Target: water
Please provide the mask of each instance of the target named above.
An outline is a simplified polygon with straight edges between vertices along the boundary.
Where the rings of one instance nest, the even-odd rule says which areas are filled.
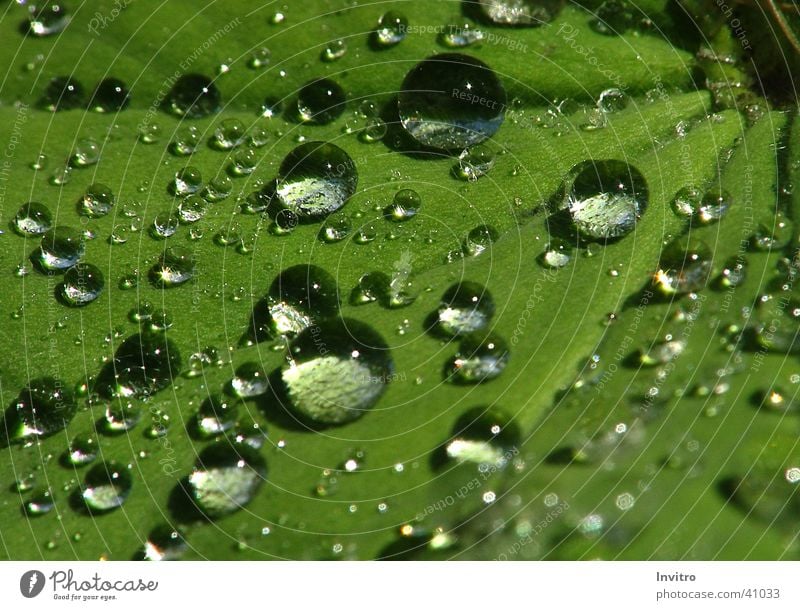
[[[343,39],[336,39],[326,44],[321,53],[321,59],[326,62],[333,62],[343,57],[347,52],[347,42]]]
[[[101,150],[100,146],[97,141],[92,138],[81,138],[76,144],[75,148],[69,160],[70,167],[83,168],[94,165],[100,160]]]
[[[599,241],[620,238],[632,232],[648,204],[648,189],[645,179],[637,169],[623,161],[611,160],[583,162],[572,169],[566,185],[565,196],[562,205],[567,211],[577,232],[586,240]]]
[[[539,260],[544,267],[555,269],[561,268],[569,264],[572,257],[572,245],[563,240],[553,239],[546,246],[544,252],[540,255]]]
[[[215,84],[207,77],[197,74],[186,74],[179,78],[167,96],[164,103],[166,109],[178,116],[189,118],[201,118],[220,111],[222,103],[221,95]]]
[[[676,215],[683,217],[690,218],[696,215],[703,197],[702,191],[697,187],[693,185],[689,185],[680,189],[675,195],[672,201],[672,208]]]
[[[449,24],[439,36],[438,41],[444,46],[451,48],[464,48],[483,41],[486,36],[483,31],[468,22],[460,22],[457,24]]]
[[[251,398],[263,395],[268,391],[269,385],[266,374],[263,369],[258,363],[253,362],[249,362],[241,365],[236,369],[235,374],[231,381],[231,388],[237,396],[244,399]]]
[[[491,225],[479,225],[470,230],[465,239],[462,247],[463,253],[469,256],[477,256],[488,250],[499,237],[499,233],[496,228]]]
[[[495,311],[494,299],[483,285],[470,281],[463,281],[450,287],[443,295],[438,311],[437,320],[437,326],[439,330],[449,335],[463,335],[486,329]]]
[[[300,118],[304,121],[322,125],[331,123],[342,115],[345,109],[346,101],[346,96],[341,86],[331,79],[323,78],[309,82],[301,87],[298,93],[297,107]]]
[[[21,206],[15,215],[14,220],[14,225],[17,231],[23,235],[41,235],[52,229],[53,219],[52,214],[49,209],[42,203],[31,201]]]
[[[119,434],[133,430],[141,420],[142,414],[142,409],[138,404],[121,401],[116,401],[107,405],[102,421],[102,430],[107,434]]]
[[[186,541],[180,532],[166,525],[155,527],[148,535],[144,547],[143,555],[145,560],[152,561],[169,561],[181,559],[189,547]]]
[[[63,77],[56,77],[50,80],[40,101],[40,105],[46,109],[52,111],[57,111],[68,110],[84,106],[85,93],[82,84],[74,78],[62,76]]]
[[[55,507],[55,503],[53,495],[50,489],[41,489],[33,492],[32,496],[25,501],[23,505],[24,512],[28,516],[40,516],[51,512]]]
[[[94,183],[87,187],[80,202],[80,208],[82,213],[91,218],[98,218],[107,215],[111,210],[115,203],[115,198],[111,188],[104,184],[100,183]]]
[[[469,409],[456,422],[446,446],[447,457],[460,463],[466,462],[488,467],[499,468],[506,466],[518,450],[521,439],[519,427],[510,415],[500,408],[480,406]]]
[[[29,17],[29,29],[31,34],[37,37],[45,37],[54,35],[64,31],[71,20],[71,12],[60,2],[45,2],[41,8],[33,5],[27,6],[30,12]]]
[[[383,394],[393,375],[393,362],[387,344],[377,332],[364,323],[346,318],[337,318],[311,326],[300,333],[290,344],[288,363],[282,368],[281,375],[290,409],[301,420],[317,425],[340,425],[357,419],[374,406]]]
[[[473,182],[486,175],[494,166],[496,157],[494,152],[487,145],[477,145],[463,152],[459,155],[458,162],[454,168],[453,173],[459,178],[463,180]]]
[[[503,123],[507,99],[505,90],[495,72],[483,62],[466,55],[454,53],[446,53],[430,57],[416,65],[405,77],[398,98],[398,109],[401,122],[406,131],[421,145],[440,150],[456,150],[461,151],[484,141],[493,135]]]
[[[97,112],[118,112],[125,109],[129,105],[131,97],[126,84],[119,79],[110,77],[102,80],[96,88],[90,103],[90,108]]]
[[[327,217],[321,228],[318,236],[321,241],[328,243],[336,243],[348,238],[352,230],[352,223],[349,217],[344,214],[338,214]]]
[[[84,241],[83,234],[77,229],[66,226],[57,226],[43,234],[40,247],[37,253],[37,260],[45,270],[64,270],[78,263],[84,252]]]
[[[170,145],[170,151],[177,156],[187,156],[191,155],[197,151],[201,140],[201,134],[198,128],[194,126],[188,126],[180,129],[173,140]]]
[[[219,395],[213,395],[205,399],[196,413],[194,422],[195,428],[200,437],[206,439],[218,436],[234,428],[238,414],[239,401],[227,399]]]
[[[692,240],[685,244],[679,240],[671,243],[662,253],[658,269],[654,278],[654,282],[661,292],[668,295],[677,294],[686,294],[700,290],[706,286],[712,270],[712,252],[706,244],[698,240]]]
[[[62,431],[72,419],[78,410],[73,392],[65,387],[62,381],[49,377],[33,380],[29,386],[21,391],[17,398],[5,412],[4,428],[0,428],[0,436],[5,432],[11,442],[23,441],[50,436]]]
[[[329,317],[337,315],[339,308],[339,295],[336,280],[327,272],[318,266],[310,265],[298,265],[286,269],[279,274],[272,283],[267,294],[267,304],[271,327],[274,332],[281,335],[291,335],[296,334],[313,324]]]
[[[95,461],[99,453],[99,449],[94,439],[89,436],[78,436],[72,440],[67,451],[67,460],[71,466],[79,467],[87,465]]]
[[[479,7],[481,14],[492,23],[499,25],[514,26],[537,26],[551,22],[564,6],[564,0],[480,0]]]
[[[378,21],[374,36],[374,40],[377,46],[381,48],[388,48],[397,45],[405,39],[409,24],[408,20],[404,14],[398,11],[388,11],[382,15]]]
[[[151,270],[151,278],[158,286],[165,287],[171,287],[178,286],[187,282],[193,278],[196,270],[196,262],[192,251],[187,248],[180,246],[173,246],[166,249],[160,260]]]
[[[101,371],[96,384],[96,390],[105,397],[131,397],[144,398],[166,387],[178,376],[181,366],[181,357],[177,346],[163,334],[147,332],[143,332],[131,336],[124,341],[115,352],[113,360]]]
[[[247,62],[248,67],[252,69],[261,69],[267,67],[271,60],[271,50],[265,47],[263,47],[253,52]]]
[[[258,155],[255,149],[248,147],[239,151],[234,155],[231,167],[232,173],[237,176],[244,176],[249,175],[256,169],[258,162]]]
[[[230,150],[239,146],[245,142],[246,136],[246,129],[243,123],[238,119],[226,119],[215,129],[212,141],[214,146],[220,150]]]
[[[202,195],[205,199],[211,202],[219,201],[225,199],[231,194],[233,187],[233,182],[231,178],[223,173],[213,178],[204,188]]]
[[[180,202],[177,209],[177,214],[180,221],[187,224],[191,224],[199,221],[205,216],[208,210],[208,204],[206,200],[197,195],[190,195]]]
[[[104,276],[101,270],[97,267],[88,263],[80,262],[66,271],[61,289],[61,294],[65,302],[72,306],[78,307],[87,305],[97,299],[103,291],[105,284]]]
[[[616,88],[610,88],[603,91],[598,98],[597,105],[598,110],[606,114],[620,111],[626,108],[630,100],[627,94]]]
[[[697,209],[697,216],[701,223],[706,224],[710,224],[718,221],[723,218],[732,204],[732,197],[725,189],[715,188],[706,192],[703,196]]]
[[[207,447],[199,454],[197,464],[188,477],[187,481],[190,494],[199,509],[208,517],[213,519],[238,511],[253,499],[266,477],[267,469],[265,461],[256,450],[244,444],[231,445],[226,443],[219,443]]]
[[[166,239],[172,236],[178,231],[180,223],[179,218],[168,212],[160,212],[154,217],[152,227],[151,236],[157,239]]]
[[[484,382],[498,377],[504,370],[508,362],[510,354],[507,344],[502,338],[495,334],[468,334],[462,339],[457,353],[450,364],[450,380],[457,383],[471,384]]]
[[[93,513],[103,513],[112,511],[122,506],[129,495],[132,488],[133,480],[128,468],[121,464],[114,462],[101,462],[92,467],[86,475],[82,489],[81,496],[88,510]]]
[[[202,174],[196,167],[188,166],[176,172],[172,185],[175,195],[182,196],[198,192],[202,186]]]
[[[358,182],[358,174],[354,161],[344,150],[332,144],[320,142],[309,142],[299,146],[289,153],[281,164],[276,189],[277,199],[283,208],[293,211],[302,220],[319,220],[342,208],[356,190]]]
[[[421,206],[422,201],[420,195],[415,191],[411,189],[402,189],[395,194],[393,201],[384,211],[385,217],[394,222],[403,222],[409,220],[417,215]]]

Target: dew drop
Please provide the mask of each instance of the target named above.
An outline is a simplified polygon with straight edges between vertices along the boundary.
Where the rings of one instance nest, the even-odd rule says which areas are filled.
[[[324,242],[329,243],[334,243],[342,241],[348,237],[352,230],[352,224],[349,217],[343,214],[335,214],[327,218],[321,228],[319,234],[319,239]]]
[[[266,375],[261,366],[254,362],[241,364],[237,369],[231,383],[231,388],[236,396],[245,399],[260,396],[266,393],[269,387]]]
[[[26,500],[23,505],[24,511],[27,516],[39,516],[44,515],[52,511],[55,507],[55,503],[51,489],[41,489],[43,490],[34,491],[31,497]]]
[[[119,79],[113,78],[106,78],[100,82],[95,90],[89,107],[96,112],[118,112],[126,108],[130,102],[130,93],[125,83]]]
[[[276,191],[279,202],[283,207],[296,213],[301,220],[317,220],[325,217],[342,207],[355,192],[358,182],[358,174],[353,160],[344,150],[332,144],[320,142],[309,142],[299,146],[289,153],[282,163],[279,172]]]
[[[85,306],[97,299],[103,291],[105,284],[104,276],[101,270],[97,267],[88,263],[80,262],[66,271],[61,289],[61,295],[67,304],[76,307]]]
[[[453,172],[455,176],[463,180],[473,182],[486,175],[494,167],[495,161],[495,154],[488,146],[480,144],[462,152],[459,156],[458,163],[453,167]]]
[[[86,436],[79,436],[72,440],[67,451],[67,459],[70,465],[79,467],[87,465],[93,462],[98,457],[98,447],[93,438]]]
[[[201,189],[202,185],[202,176],[200,171],[196,167],[188,166],[176,172],[171,188],[172,187],[176,195],[181,196],[195,193]]]
[[[144,332],[132,336],[125,340],[115,352],[113,360],[102,369],[96,384],[96,391],[106,398],[120,397],[124,398],[131,397],[144,398],[168,386],[179,373],[182,360],[177,346],[163,335],[156,333]]]
[[[83,235],[79,230],[65,226],[58,226],[44,233],[37,255],[37,260],[45,270],[64,270],[76,264],[84,254],[84,240]]]
[[[174,85],[165,100],[165,107],[175,115],[190,118],[201,118],[219,111],[222,102],[220,93],[215,84],[207,77],[197,74],[188,74],[180,77]]]
[[[712,269],[712,253],[706,244],[697,240],[692,240],[686,246],[678,241],[672,243],[662,252],[658,270],[654,277],[654,282],[661,292],[667,295],[684,294],[700,290],[706,286]]]
[[[454,382],[468,384],[479,383],[493,379],[500,375],[507,365],[510,355],[506,342],[500,337],[494,334],[468,334],[462,339],[457,353],[449,366],[449,379]]]
[[[207,439],[220,435],[234,428],[238,414],[238,403],[227,399],[219,395],[213,395],[204,400],[196,413],[194,423],[195,429],[200,438]]]
[[[31,439],[47,437],[63,430],[75,415],[77,407],[73,393],[59,380],[48,377],[32,381],[28,387],[22,390],[17,398],[5,412],[4,426],[0,430],[0,434],[7,434],[10,442],[27,441]]]
[[[33,5],[29,5],[29,27],[31,34],[37,37],[45,37],[60,33],[66,28],[71,19],[71,14],[61,2],[45,2],[41,9]]]
[[[449,24],[439,36],[438,41],[444,46],[451,48],[464,48],[483,41],[485,37],[485,33],[468,22],[462,22],[458,24]]]
[[[135,428],[141,420],[142,410],[138,404],[121,402],[109,403],[106,407],[104,415],[101,421],[102,431],[111,435],[127,432]]]
[[[188,549],[188,544],[180,533],[176,530],[166,525],[162,525],[155,528],[150,532],[144,545],[143,558],[148,561],[169,561],[181,559]]]
[[[304,121],[324,125],[332,122],[341,116],[345,110],[346,98],[344,91],[339,84],[330,79],[323,78],[309,82],[301,87],[298,93],[297,108],[300,118]]]
[[[375,43],[382,48],[388,48],[397,45],[405,39],[409,24],[405,15],[397,11],[388,11],[381,16],[378,22],[374,37]]]
[[[170,151],[177,156],[189,156],[196,152],[200,143],[201,137],[199,129],[194,126],[189,126],[179,130],[170,145]]]
[[[239,146],[245,142],[246,129],[243,123],[238,119],[226,119],[214,130],[213,141],[214,146],[220,150],[230,150]]]
[[[256,450],[244,444],[229,445],[220,443],[209,446],[200,453],[197,464],[187,479],[188,489],[199,510],[212,519],[236,512],[249,503],[253,498],[266,477],[266,463]]]
[[[393,201],[384,211],[385,217],[395,222],[403,222],[411,219],[418,214],[422,202],[421,198],[417,192],[411,189],[402,189],[395,194]]]
[[[465,239],[463,245],[463,253],[469,256],[477,256],[488,250],[499,237],[499,232],[492,225],[479,225],[470,230]]]
[[[548,23],[559,13],[564,5],[564,0],[480,0],[479,7],[482,15],[492,23],[499,25],[512,26],[537,26]]]
[[[22,235],[42,235],[51,229],[53,220],[50,210],[44,205],[38,202],[33,201],[22,205],[17,212],[14,218],[14,225],[17,231]]]
[[[59,111],[68,110],[84,106],[84,93],[83,86],[76,80],[69,77],[55,77],[49,82],[39,103],[48,110],[53,111]]]
[[[493,298],[486,288],[480,284],[470,281],[464,281],[450,287],[444,294],[438,310],[437,323],[438,329],[449,335],[462,335],[482,330],[487,327],[495,309]]]
[[[540,256],[539,260],[544,267],[558,269],[568,265],[572,257],[572,245],[563,240],[553,239],[547,245],[544,251]]]
[[[337,315],[339,308],[339,295],[336,280],[322,268],[312,265],[303,264],[288,268],[280,273],[271,284],[266,298],[271,329],[281,335],[294,335],[325,318]]]
[[[111,188],[101,183],[92,183],[86,190],[79,203],[81,212],[87,216],[93,218],[97,218],[107,215],[111,210],[115,202],[115,198]]]
[[[719,221],[727,212],[732,202],[732,197],[726,190],[717,188],[709,190],[704,194],[697,210],[697,217],[702,224],[709,224]]]
[[[496,407],[485,407],[481,406],[470,409],[459,418],[454,426],[451,438],[445,446],[446,457],[461,463],[469,463],[497,468],[502,468],[509,462],[509,458],[516,453],[521,437],[518,426],[508,414]]]
[[[322,60],[326,62],[333,62],[343,57],[347,52],[347,42],[343,39],[336,39],[326,44],[321,53]]]
[[[177,214],[180,221],[187,224],[191,224],[199,221],[206,215],[208,208],[208,204],[206,200],[196,195],[190,195],[181,201],[177,208]]]
[[[87,474],[84,480],[81,496],[88,510],[93,513],[102,513],[111,511],[122,506],[130,493],[133,482],[131,475],[126,467],[115,462],[101,462],[92,467]]]

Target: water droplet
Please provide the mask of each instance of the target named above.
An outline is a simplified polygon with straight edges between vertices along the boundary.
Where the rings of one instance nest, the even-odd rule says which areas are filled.
[[[510,355],[506,342],[500,337],[494,334],[468,334],[462,339],[457,353],[450,364],[449,371],[449,379],[454,382],[471,384],[490,380],[495,378],[501,374],[507,365]]]
[[[463,248],[463,253],[469,256],[477,256],[488,250],[499,237],[499,232],[492,225],[479,225],[470,230],[464,241]]]
[[[244,444],[215,444],[204,449],[199,456],[196,466],[188,477],[188,486],[191,496],[198,508],[209,518],[217,518],[237,511],[249,503],[253,498],[266,477],[266,464],[263,458],[252,448]]]
[[[620,111],[626,108],[629,102],[629,97],[622,90],[615,88],[609,88],[609,89],[602,91],[598,99],[597,104],[597,109],[606,114]]]
[[[224,174],[219,174],[206,185],[203,191],[202,196],[208,201],[213,202],[223,200],[229,196],[233,188],[233,182],[230,177]]]
[[[321,53],[322,60],[326,62],[333,62],[343,57],[347,52],[347,45],[345,39],[336,39],[326,44]]]
[[[283,107],[282,101],[268,96],[264,101],[261,108],[261,116],[264,118],[271,119],[279,115]]]
[[[78,141],[69,161],[71,167],[80,168],[91,166],[96,164],[100,159],[100,155],[101,151],[100,146],[97,141],[91,138],[83,138]]]
[[[261,69],[267,67],[271,60],[271,50],[265,47],[262,47],[253,52],[247,62],[247,66],[252,69]]]
[[[113,78],[104,78],[98,85],[94,93],[89,107],[96,112],[118,112],[126,108],[130,102],[130,93],[125,83],[119,79]]]
[[[68,110],[84,106],[84,93],[83,86],[75,79],[68,77],[55,77],[48,84],[40,101],[40,105],[46,109],[52,111],[57,111]]]
[[[567,180],[565,196],[561,205],[569,214],[576,230],[585,239],[599,241],[623,237],[634,230],[637,222],[646,209],[648,201],[648,191],[645,179],[637,169],[622,161],[606,160],[604,161],[587,161],[577,165],[570,172],[571,180]]]
[[[761,251],[765,251],[774,250],[786,247],[790,243],[794,230],[794,224],[781,212],[776,212],[773,216],[771,221],[764,223],[760,223],[750,240],[751,245],[754,250]]]
[[[102,462],[92,467],[86,475],[81,495],[88,510],[94,513],[101,513],[111,511],[122,506],[130,493],[133,482],[131,475],[126,467],[115,462]]]
[[[654,366],[670,362],[680,356],[683,352],[686,346],[686,340],[679,338],[672,338],[670,335],[670,339],[664,341],[652,343],[640,351],[639,358],[642,365],[649,366]]]
[[[61,289],[61,295],[67,304],[78,307],[86,305],[97,299],[102,292],[105,285],[104,275],[98,267],[84,262],[80,262],[66,271]]]
[[[71,20],[71,14],[61,2],[47,2],[40,8],[32,4],[28,6],[30,12],[29,17],[29,28],[31,33],[37,37],[45,37],[60,33],[64,30]]]
[[[68,462],[73,466],[84,466],[93,462],[98,457],[98,447],[93,438],[86,436],[80,436],[73,439],[68,448],[67,457]]]
[[[189,547],[181,533],[171,527],[163,525],[153,529],[148,536],[144,546],[143,559],[150,561],[169,561],[181,559]]]
[[[179,78],[169,93],[165,101],[165,107],[174,114],[191,118],[200,118],[218,112],[222,102],[220,93],[215,84],[207,77],[197,74],[187,74]]]
[[[155,144],[160,140],[162,132],[160,126],[156,124],[147,123],[139,127],[138,133],[138,137],[141,142],[145,144]]]
[[[401,222],[409,220],[417,215],[422,202],[421,198],[417,192],[411,189],[402,189],[395,194],[393,201],[384,211],[384,215],[390,220],[397,222]]]
[[[106,398],[120,397],[124,398],[131,397],[144,398],[168,386],[179,374],[181,363],[180,353],[176,345],[163,334],[145,332],[133,335],[124,341],[116,351],[113,360],[101,370],[96,383],[96,391]]]
[[[77,407],[73,393],[63,385],[60,380],[48,377],[32,381],[29,386],[21,391],[17,398],[6,411],[4,425],[0,430],[0,434],[7,433],[9,441],[25,441],[38,437],[47,437],[63,430],[75,415]]]
[[[493,23],[499,25],[522,26],[538,26],[552,21],[562,8],[564,4],[564,0],[480,0],[479,6],[483,16]]]
[[[296,213],[300,219],[318,220],[341,208],[355,192],[358,181],[358,175],[354,161],[344,150],[332,144],[320,142],[309,142],[299,146],[289,153],[281,164],[276,190],[277,198],[283,207]]]
[[[744,258],[735,257],[728,260],[724,266],[717,281],[719,286],[723,288],[730,288],[738,286],[744,282],[747,274],[747,266]]]
[[[189,156],[196,152],[200,144],[201,136],[199,129],[194,126],[189,126],[180,129],[176,134],[173,140],[170,144],[170,151],[177,156]]]
[[[445,446],[446,457],[461,463],[465,462],[497,468],[503,468],[516,453],[521,437],[518,426],[509,415],[499,408],[482,406],[470,409],[459,418],[454,426],[451,438]]]
[[[94,218],[105,216],[110,212],[115,202],[115,198],[111,188],[101,183],[92,183],[86,190],[80,202],[81,212],[87,216]]]
[[[378,234],[377,229],[374,223],[369,222],[359,227],[353,236],[354,243],[361,245],[365,245],[370,243],[376,239]]]
[[[298,92],[297,107],[300,117],[303,121],[316,123],[321,125],[331,123],[343,114],[345,109],[346,97],[344,92],[340,85],[330,79],[323,78],[306,83]]]
[[[546,267],[556,269],[564,267],[570,262],[572,255],[572,245],[564,240],[554,239],[547,244],[544,251],[540,256],[540,262]]]
[[[160,212],[153,220],[152,230],[151,234],[154,238],[161,239],[165,239],[174,235],[177,231],[179,227],[179,219],[168,212]]]
[[[48,158],[44,153],[39,153],[33,162],[30,163],[30,168],[37,171],[41,170],[46,169],[48,162]]]
[[[485,33],[468,22],[460,22],[457,24],[449,24],[439,36],[438,41],[444,46],[451,48],[459,48],[468,47],[485,39]]]
[[[456,177],[466,181],[475,181],[489,172],[493,167],[495,163],[495,154],[487,145],[477,145],[463,152],[459,155],[458,162],[453,168],[453,172]]]
[[[226,119],[214,130],[213,142],[214,146],[221,150],[230,150],[239,146],[244,143],[246,134],[246,129],[243,123],[238,119]]]
[[[627,0],[605,0],[596,10],[596,18],[589,22],[592,29],[599,33],[611,36],[616,36],[624,33],[634,24],[634,17]]]
[[[676,194],[672,201],[672,208],[676,215],[689,218],[695,216],[700,205],[703,195],[700,189],[694,185],[689,185],[680,189]]]
[[[200,220],[206,215],[208,208],[208,204],[206,200],[196,195],[190,195],[181,201],[177,208],[177,215],[181,222],[188,224],[194,223]]]
[[[130,431],[136,427],[141,420],[142,410],[139,405],[132,403],[119,402],[115,404],[109,403],[106,408],[102,422],[102,431],[108,434],[119,434]]]
[[[338,425],[357,419],[373,406],[384,392],[393,372],[393,364],[388,347],[380,335],[366,324],[350,319],[338,318],[305,328],[291,343],[289,351],[290,359],[280,372],[289,404],[296,415],[315,424]]]
[[[381,118],[373,118],[368,119],[363,129],[358,133],[361,141],[369,144],[382,141],[388,132],[388,126]]]
[[[654,283],[665,295],[684,294],[700,290],[705,287],[712,270],[712,254],[706,243],[694,240],[685,245],[677,241],[672,243],[662,252],[659,267],[654,277]]]
[[[462,54],[448,53],[430,57],[415,66],[405,77],[398,100],[398,110],[403,127],[416,141],[425,146],[441,150],[463,150],[480,143],[490,137],[498,130],[504,119],[506,102],[506,92],[494,71],[481,61]]]
[[[339,306],[338,286],[334,278],[321,268],[313,265],[297,265],[282,271],[271,284],[267,296],[267,304],[271,329],[280,335],[295,334],[327,317],[335,316],[338,312]]]
[[[265,394],[269,388],[266,374],[260,365],[254,362],[249,362],[241,365],[237,368],[234,376],[231,382],[231,388],[236,395],[241,398],[252,398]]]
[[[213,395],[204,400],[196,414],[194,424],[197,432],[201,438],[208,439],[222,434],[230,430],[235,426],[238,413],[238,403],[227,399],[219,395]]]
[[[52,225],[52,215],[49,209],[41,203],[32,201],[22,205],[17,212],[14,218],[14,225],[18,232],[23,235],[40,235],[45,233],[51,229]]]
[[[237,176],[243,176],[250,175],[256,168],[258,161],[258,155],[255,149],[248,147],[237,152],[234,156],[231,166],[232,173]]]
[[[68,226],[58,226],[44,233],[37,255],[37,260],[45,270],[64,270],[76,264],[84,254],[84,241],[82,233],[78,230]]]
[[[723,189],[711,189],[704,194],[697,210],[697,216],[701,223],[708,224],[718,221],[724,216],[732,203],[732,198],[730,194]]]
[[[382,15],[378,21],[374,39],[378,46],[384,48],[395,46],[405,39],[408,29],[408,21],[405,15],[397,11],[388,11]]]
[[[437,324],[439,330],[449,335],[462,335],[482,330],[487,327],[495,309],[493,298],[486,288],[480,284],[470,281],[464,281],[450,287],[444,294],[438,310]]]
[[[180,285],[190,280],[194,277],[196,266],[194,255],[190,250],[181,246],[173,246],[166,249],[160,260],[151,270],[151,277],[154,283],[162,287],[170,287]]]
[[[172,186],[175,194],[180,196],[197,193],[202,186],[202,176],[200,171],[196,167],[188,166],[176,172]]]
[[[335,214],[327,218],[320,230],[319,234],[319,238],[326,243],[334,243],[339,242],[347,238],[350,234],[352,230],[352,224],[349,217],[343,214]]]
[[[52,493],[50,489],[41,489],[43,490],[34,491],[32,496],[25,501],[23,506],[26,516],[40,516],[48,513],[55,508],[55,502]]]

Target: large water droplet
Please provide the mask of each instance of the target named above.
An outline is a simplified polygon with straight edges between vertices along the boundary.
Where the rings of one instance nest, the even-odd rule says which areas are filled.
[[[207,77],[197,74],[188,74],[180,77],[169,93],[165,101],[166,108],[176,115],[191,118],[200,118],[217,112],[221,106],[221,95],[215,84]]]
[[[382,337],[366,324],[350,319],[335,319],[311,326],[299,334],[290,345],[290,360],[282,369],[281,374],[290,408],[302,419],[314,424],[337,425],[357,419],[373,406],[384,392],[393,372],[393,363],[388,347]]]
[[[494,71],[481,61],[463,54],[447,53],[430,57],[415,66],[405,77],[398,99],[398,110],[403,127],[416,141],[425,146],[441,150],[464,150],[489,138],[498,130],[504,119],[506,100],[506,92]]]
[[[45,233],[42,237],[41,245],[38,250],[36,259],[45,270],[63,270],[73,266],[79,261],[84,252],[84,241],[83,234],[76,229],[65,226],[58,226]]]
[[[78,467],[87,465],[93,462],[98,457],[98,447],[94,439],[89,436],[78,436],[70,444],[66,456],[66,460],[70,465]]]
[[[579,164],[570,171],[571,178],[565,186],[565,195],[561,206],[568,211],[576,231],[585,239],[600,241],[622,237],[634,230],[637,222],[646,209],[648,201],[648,191],[645,179],[637,169],[623,161],[609,160],[587,161]]]
[[[267,294],[267,301],[271,330],[282,335],[298,333],[314,323],[337,314],[339,307],[338,287],[334,278],[322,268],[312,265],[296,265],[281,272],[272,283]]]
[[[299,146],[289,153],[281,164],[277,181],[276,192],[280,205],[296,214],[301,220],[318,220],[341,208],[355,192],[358,182],[358,175],[354,161],[344,150],[332,144],[320,142],[309,142]]]
[[[123,505],[131,490],[133,482],[131,475],[126,466],[113,462],[102,462],[92,467],[87,474],[82,489],[81,496],[88,510],[94,513],[102,513],[111,511]]]
[[[59,380],[47,377],[32,381],[28,387],[22,390],[17,398],[5,412],[4,426],[0,430],[0,436],[6,434],[10,442],[25,441],[38,437],[46,437],[63,430],[75,415],[77,407],[73,393]]]
[[[495,308],[493,298],[486,288],[480,284],[470,281],[464,281],[450,287],[444,294],[438,310],[437,321],[438,329],[449,335],[461,335],[471,333],[485,329],[494,313]]]
[[[252,448],[245,444],[232,445],[219,443],[208,447],[202,451],[198,458],[197,465],[188,477],[187,483],[190,494],[199,509],[209,518],[217,518],[238,511],[252,500],[266,476],[266,464],[263,458]]]

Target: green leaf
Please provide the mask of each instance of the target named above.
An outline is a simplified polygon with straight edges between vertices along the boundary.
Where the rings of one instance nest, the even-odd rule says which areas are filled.
[[[42,39],[20,33],[25,10],[9,5],[0,23],[5,80],[0,89],[0,208],[3,212],[0,400],[7,412],[30,381],[50,375],[79,390],[80,410],[65,430],[27,445],[11,444],[0,451],[0,464],[8,479],[0,493],[0,524],[0,541],[8,559],[138,558],[151,531],[165,525],[179,528],[188,542],[185,559],[358,558],[413,556],[480,558],[770,559],[792,555],[791,528],[780,515],[774,524],[747,514],[745,492],[728,498],[729,480],[779,480],[762,497],[790,492],[781,476],[797,464],[795,421],[753,408],[752,394],[780,382],[791,402],[791,369],[783,354],[761,353],[748,342],[758,300],[793,244],[753,253],[746,243],[759,225],[773,226],[777,211],[793,212],[780,193],[791,154],[787,115],[773,110],[754,122],[731,109],[714,113],[710,92],[695,89],[692,73],[699,34],[685,31],[660,1],[641,6],[656,27],[609,36],[594,31],[592,5],[565,7],[552,24],[538,28],[504,28],[477,22],[486,40],[462,50],[495,69],[509,94],[504,124],[488,144],[497,156],[491,172],[472,183],[454,177],[455,157],[404,154],[394,142],[395,126],[383,142],[365,143],[356,107],[368,98],[390,115],[404,75],[423,58],[447,50],[436,38],[446,24],[465,20],[453,5],[415,0],[378,5],[318,0],[287,8],[284,23],[269,23],[275,6],[253,8],[247,2],[162,4],[98,2],[76,8],[64,33]],[[343,315],[369,324],[389,344],[396,371],[376,407],[355,422],[315,432],[296,424],[273,392],[242,404],[237,433],[260,437],[269,475],[251,503],[212,522],[185,508],[180,487],[205,447],[230,443],[235,433],[210,441],[192,436],[192,420],[205,399],[225,392],[238,366],[254,362],[271,374],[287,361],[282,341],[245,342],[252,316],[278,272],[296,264],[316,264],[337,278]],[[301,224],[287,235],[275,235],[266,216],[241,213],[246,197],[274,179],[283,158],[301,141],[330,141],[349,153],[359,174],[359,189],[343,210],[357,227],[373,225],[378,238],[367,244],[319,241],[320,224]],[[622,159],[642,172],[649,190],[648,205],[632,234],[604,245],[580,245],[561,270],[546,269],[538,260],[550,238],[560,235],[552,205],[571,169],[586,160]],[[92,396],[91,386],[124,340],[140,331],[135,315],[147,303],[170,314],[173,324],[167,332],[184,364],[167,389],[132,404],[143,412],[142,422],[125,434],[110,435],[98,425],[107,403]],[[491,329],[511,344],[510,363],[497,380],[466,386],[447,381],[444,370],[459,344],[431,333],[426,322],[451,284],[464,280],[479,282],[493,295],[496,307]],[[233,196],[212,204],[205,218],[165,240],[152,237],[153,221],[180,203],[167,189],[177,171],[191,164],[206,181],[226,172],[234,156],[207,144],[225,118],[271,134],[252,175],[233,178]],[[31,200],[45,203],[58,223],[91,231],[83,259],[102,269],[107,286],[97,301],[77,309],[54,298],[62,277],[40,272],[29,261],[40,240],[15,234],[12,220],[20,205]],[[702,239],[713,251],[714,279],[732,256],[747,258],[748,279],[733,290],[706,288],[695,298],[648,297],[666,243]],[[522,434],[506,469],[436,461],[468,411],[489,404],[507,411]],[[64,453],[77,435],[95,438],[103,461],[128,465],[134,487],[120,509],[88,515],[78,497],[88,469],[65,465]],[[90,93],[101,78],[118,77],[131,87],[131,105],[120,113],[45,110],[39,101],[51,77],[72,76]],[[263,118],[260,107],[268,96],[291,108],[301,85],[322,75],[338,81],[348,93],[348,112],[328,126],[298,124],[291,115]],[[224,109],[212,117],[182,121],[159,108],[177,77],[188,72],[214,76],[222,64],[230,68],[215,78]],[[419,297],[405,308],[348,304],[348,296],[365,272],[396,273],[397,265],[408,265]],[[700,225],[675,215],[670,202],[684,185],[712,187],[719,182],[735,201],[719,223]],[[163,290],[148,274],[168,246],[187,246],[197,261],[197,277],[187,285]],[[415,27],[401,44],[378,52],[369,39],[383,10],[401,9]],[[690,329],[682,352],[670,363],[644,368],[635,355],[676,328]],[[78,202],[91,182],[110,186],[117,203],[109,216],[88,220],[78,214]],[[84,137],[96,139],[101,149],[98,165],[73,169],[68,183],[56,187],[50,182]],[[401,187],[418,191],[422,211],[408,223],[391,223],[381,212]],[[608,87],[623,87],[631,102],[594,130],[595,101]],[[56,509],[37,517],[24,512],[26,482],[52,489]],[[460,255],[470,230],[490,225],[499,238],[479,256]],[[201,133],[201,144],[191,158],[172,155],[168,144],[190,124]],[[325,44],[341,37],[349,51],[334,63],[319,59]],[[257,71],[246,66],[254,51],[271,48],[271,64]],[[165,414],[172,422],[165,436],[152,439],[145,432]],[[219,235],[234,229],[247,247],[220,245]],[[146,124],[160,127],[157,143],[144,143],[139,132]],[[199,357],[210,345],[220,357],[204,364]],[[136,288],[122,290],[121,279],[138,275]],[[30,168],[42,153],[48,168]],[[748,479],[752,464],[765,475]]]

